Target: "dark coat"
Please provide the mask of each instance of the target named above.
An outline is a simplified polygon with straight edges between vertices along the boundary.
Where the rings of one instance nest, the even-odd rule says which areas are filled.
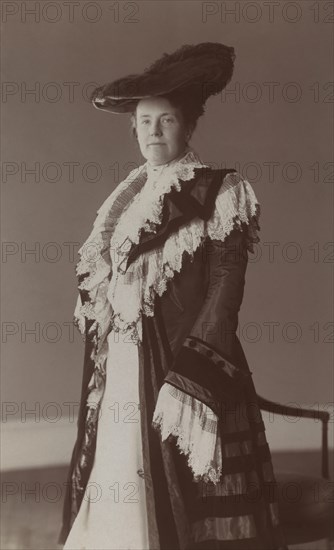
[[[139,385],[144,465],[143,477],[146,481],[146,497],[149,526],[150,548],[156,550],[208,548],[227,549],[281,550],[286,548],[280,528],[277,506],[276,484],[272,468],[270,451],[265,436],[265,430],[250,371],[241,345],[236,334],[238,314],[243,298],[248,257],[246,228],[242,225],[232,230],[224,242],[207,239],[195,252],[193,258],[185,253],[181,273],[175,273],[162,297],[156,297],[154,317],[143,317],[143,341],[139,346]],[[171,384],[208,405],[220,418],[224,473],[221,485],[195,483],[185,459],[170,440],[162,442],[158,433],[152,428],[151,421],[160,388],[165,381]],[[162,222],[156,233],[143,234],[138,245],[134,245],[130,253],[127,266],[142,253],[162,245],[170,234],[197,216],[208,220],[212,214],[218,191],[226,174],[235,170],[206,170],[197,171],[195,179],[185,183],[180,192],[172,191],[165,196]],[[98,410],[84,408],[88,393],[88,383],[93,373],[94,365],[90,357],[92,342],[88,334],[89,322],[87,322],[85,354],[77,439],[71,460],[63,517],[63,525],[58,543],[64,543],[79,509],[94,460]],[[247,499],[240,498],[240,486],[244,487]],[[86,291],[81,291],[83,302],[87,299]],[[225,495],[224,483],[229,490]],[[268,483],[272,490],[269,495]]]

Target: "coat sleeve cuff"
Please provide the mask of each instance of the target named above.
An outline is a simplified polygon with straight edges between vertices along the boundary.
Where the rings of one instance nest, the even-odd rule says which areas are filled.
[[[168,440],[169,436],[174,436],[179,451],[186,456],[195,481],[203,480],[218,483],[222,473],[221,437],[219,425],[220,418],[223,413],[223,403],[229,407],[241,399],[245,381],[251,373],[243,371],[201,339],[189,336],[185,340],[181,349],[177,355],[160,389],[152,421],[153,427],[160,432],[162,441]]]
[[[224,356],[210,345],[198,337],[188,336],[185,340],[171,367],[170,371],[166,376],[165,380],[179,387],[183,386],[183,390],[207,403],[213,405],[213,409],[223,401],[228,402],[238,400],[242,395],[244,385],[252,373],[241,368],[236,365],[226,356]]]
[[[160,432],[162,441],[166,440],[172,435],[179,451],[187,457],[188,465],[193,473],[194,481],[210,481],[218,484],[222,471],[222,461],[221,438],[218,423],[218,418],[207,405],[165,381],[160,390],[152,421],[153,427]]]

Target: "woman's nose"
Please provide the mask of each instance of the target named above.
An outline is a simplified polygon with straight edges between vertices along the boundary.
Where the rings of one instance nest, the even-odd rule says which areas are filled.
[[[157,135],[162,135],[162,133],[159,121],[155,122],[153,122],[150,129],[150,133],[152,136]]]

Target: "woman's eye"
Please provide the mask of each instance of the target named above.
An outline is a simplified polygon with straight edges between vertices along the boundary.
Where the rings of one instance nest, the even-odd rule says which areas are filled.
[[[169,124],[173,122],[175,120],[171,117],[167,117],[163,119],[162,118],[162,122],[165,124]]]
[[[144,125],[149,123],[149,120],[147,119],[145,119],[141,121],[141,124]]]

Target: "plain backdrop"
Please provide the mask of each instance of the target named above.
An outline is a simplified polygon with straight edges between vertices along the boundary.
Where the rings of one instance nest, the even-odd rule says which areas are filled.
[[[261,242],[248,266],[244,298],[239,318],[239,334],[259,395],[282,402],[328,408],[333,398],[332,388],[333,296],[332,292],[333,156],[332,108],[333,104],[333,34],[326,2],[230,2],[166,1],[113,2],[108,0],[95,2],[29,2],[2,2],[2,244],[2,395],[10,420],[19,419],[25,408],[45,410],[45,418],[67,414],[69,403],[77,402],[80,397],[84,347],[80,334],[70,329],[77,296],[75,265],[78,260],[77,250],[89,234],[99,206],[133,166],[144,162],[131,136],[128,116],[98,112],[86,99],[93,86],[141,71],[163,54],[173,52],[182,45],[211,41],[236,47],[235,73],[225,92],[209,99],[191,143],[204,162],[238,169],[251,184],[261,205]],[[235,13],[224,14],[227,6]],[[273,13],[267,4],[276,4]]]

